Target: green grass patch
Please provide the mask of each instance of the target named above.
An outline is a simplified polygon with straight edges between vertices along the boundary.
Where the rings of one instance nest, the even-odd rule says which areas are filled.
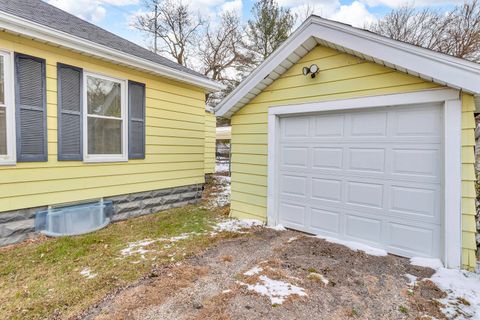
[[[147,274],[156,266],[181,260],[207,247],[220,237],[210,237],[206,232],[210,231],[212,223],[219,217],[217,213],[194,206],[189,206],[112,224],[97,232],[81,236],[51,239],[38,243],[31,243],[0,251],[0,319],[39,319],[56,317],[67,318],[79,313],[114,289],[129,284]],[[147,239],[170,238],[185,233],[205,233],[202,235],[193,235],[186,239],[172,243],[157,241],[145,247],[148,252],[129,256],[122,256],[121,251],[130,243]],[[85,268],[89,268],[96,277],[87,280],[80,272]]]

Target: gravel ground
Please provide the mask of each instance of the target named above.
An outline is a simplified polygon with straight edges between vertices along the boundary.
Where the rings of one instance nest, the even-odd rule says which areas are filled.
[[[292,231],[277,231],[265,228],[258,228],[252,232],[220,243],[210,248],[202,254],[175,265],[156,270],[147,278],[117,293],[111,295],[100,304],[87,311],[82,318],[87,319],[282,319],[430,319],[445,319],[435,300],[446,295],[428,280],[418,282],[415,286],[408,285],[410,281],[404,274],[410,274],[420,278],[429,278],[434,270],[410,265],[409,260],[391,255],[383,257],[371,256],[359,251],[355,252],[343,246]],[[282,297],[283,292],[288,296]]]

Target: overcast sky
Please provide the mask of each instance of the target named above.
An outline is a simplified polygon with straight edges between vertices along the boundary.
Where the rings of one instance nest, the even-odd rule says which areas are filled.
[[[144,36],[129,26],[132,16],[143,10],[141,4],[143,0],[43,0],[49,3],[91,22],[101,27],[141,45],[145,46],[146,42]],[[392,9],[406,3],[406,0],[276,0],[279,4],[292,9],[293,12],[303,12],[302,7],[307,3],[315,7],[315,13],[327,18],[340,21],[360,27],[381,17]],[[243,20],[248,21],[253,0],[182,0],[186,3],[190,3],[193,10],[198,11],[204,18],[215,20],[222,10],[234,10],[240,13]],[[418,0],[407,2],[414,3],[416,7],[431,6],[447,11],[457,4],[461,4],[465,0]]]

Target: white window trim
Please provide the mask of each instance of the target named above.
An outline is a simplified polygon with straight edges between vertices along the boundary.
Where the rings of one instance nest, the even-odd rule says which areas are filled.
[[[277,160],[278,138],[280,127],[280,117],[285,115],[306,114],[313,112],[332,111],[378,107],[394,107],[403,105],[436,102],[443,102],[444,128],[443,137],[444,151],[443,188],[444,192],[443,209],[444,222],[443,239],[443,263],[449,268],[461,268],[461,252],[462,248],[461,229],[461,109],[460,91],[451,89],[441,89],[439,90],[429,90],[410,93],[385,95],[350,99],[281,106],[269,108],[268,117],[268,158],[267,217],[268,225],[273,226],[277,225],[279,220],[276,202],[278,193],[277,184],[278,179]]]
[[[15,104],[14,79],[14,64],[13,53],[9,51],[0,50],[0,55],[4,57],[5,94],[6,116],[6,124],[7,146],[7,155],[0,155],[0,166],[7,165],[16,165],[16,137]]]
[[[90,72],[84,70],[83,75],[83,153],[83,161],[87,163],[110,162],[124,162],[128,161],[128,124],[127,95],[127,80],[123,79],[114,78],[96,73]],[[121,95],[122,129],[122,154],[114,155],[116,154],[94,155],[88,154],[88,121],[87,80],[88,76],[115,82],[120,83]],[[101,116],[96,116],[94,117],[109,119],[119,119],[115,117]]]

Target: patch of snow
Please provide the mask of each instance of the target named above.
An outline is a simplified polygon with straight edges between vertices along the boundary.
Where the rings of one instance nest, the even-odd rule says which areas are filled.
[[[146,239],[138,241],[129,243],[126,248],[122,249],[120,252],[122,256],[127,257],[125,256],[140,255],[144,260],[144,256],[146,253],[153,252],[153,250],[149,250],[144,248],[158,241],[156,240]]]
[[[244,275],[249,276],[257,275],[258,274],[263,271],[263,268],[256,266],[251,269],[245,272]]]
[[[411,274],[404,274],[404,275],[407,279],[410,282],[406,285],[413,286],[414,286],[417,281],[418,278],[415,276]]]
[[[292,237],[288,239],[287,243],[290,243],[298,239],[298,237]]]
[[[272,305],[278,305],[283,303],[288,297],[292,295],[303,296],[307,296],[304,289],[286,282],[271,279],[265,275],[261,275],[259,278],[261,282],[253,285],[248,284],[239,282],[242,286],[246,286],[248,290],[253,291],[261,295],[269,297]]]
[[[262,221],[254,219],[248,219],[240,220],[234,219],[230,219],[228,220],[222,221],[218,223],[213,227],[214,231],[219,232],[236,232],[238,233],[245,229],[249,229],[253,227],[262,226],[265,224]]]
[[[447,293],[447,297],[439,300],[444,306],[442,310],[445,315],[448,319],[480,319],[480,275],[462,270],[453,269],[439,268],[436,272],[430,279],[433,282],[442,290]],[[467,300],[468,304],[462,302]]]
[[[127,247],[121,250],[120,252],[123,258],[135,255],[139,255],[142,260],[146,260],[145,254],[150,253],[156,252],[156,250],[146,249],[146,247],[154,243],[161,242],[167,242],[163,247],[164,249],[168,249],[172,247],[172,244],[181,240],[184,240],[194,235],[202,235],[199,233],[192,232],[190,233],[184,233],[177,236],[173,236],[169,238],[145,239],[139,241],[128,243]],[[139,263],[140,261],[136,262],[131,263]]]
[[[213,176],[214,183],[217,188],[217,192],[212,192],[208,200],[207,207],[209,209],[217,207],[222,207],[230,204],[230,193],[231,195],[230,176]]]
[[[79,273],[87,279],[92,279],[96,277],[97,275],[96,273],[92,273],[92,270],[90,268],[86,267]]]
[[[416,257],[414,257],[410,259],[410,263],[413,265],[423,267],[427,267],[436,270],[444,267],[443,263],[438,259],[430,258]]]
[[[268,226],[267,228],[272,229],[278,231],[285,231],[287,230],[283,225],[279,224],[277,225],[272,227]]]
[[[354,251],[363,251],[367,254],[375,256],[387,256],[387,252],[384,250],[377,248],[375,248],[365,244],[353,241],[342,240],[335,238],[323,236],[315,236],[318,238],[323,239],[328,242],[343,245],[349,248]]]
[[[229,164],[228,160],[224,161],[217,161],[216,163],[215,172],[219,173],[228,172],[229,170]]]
[[[222,293],[222,294],[226,294],[231,292],[233,290],[228,289],[227,290],[223,290]]]

